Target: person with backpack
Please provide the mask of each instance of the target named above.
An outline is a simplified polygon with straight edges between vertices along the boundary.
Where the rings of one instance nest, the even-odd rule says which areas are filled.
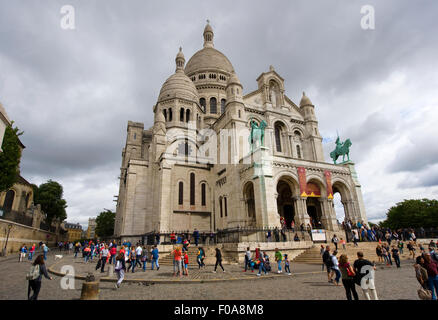
[[[44,255],[38,255],[31,267],[29,272],[26,277],[28,281],[28,300],[37,300],[41,288],[42,276],[43,276],[50,280],[54,279],[48,275],[46,267],[44,261]],[[33,292],[32,297],[30,294],[32,290]]]
[[[43,254],[44,260],[47,260],[47,254],[49,250],[48,246],[44,243],[42,244],[43,250]]]
[[[323,263],[326,267],[327,272],[328,282],[331,283],[333,282],[333,277],[334,273],[331,268],[332,266],[332,261],[330,257],[330,247],[328,246],[326,246],[326,248],[323,254],[322,255],[322,259]]]
[[[124,278],[125,273],[126,271],[125,258],[124,253],[120,251],[118,255],[116,256],[115,269],[114,269],[116,273],[118,280],[116,284],[115,285],[116,289],[120,288],[120,286]]]
[[[282,260],[283,256],[282,258],[282,254],[277,247],[276,249],[275,247],[275,260],[277,263],[278,268],[277,273],[282,273],[282,269],[281,264]]]

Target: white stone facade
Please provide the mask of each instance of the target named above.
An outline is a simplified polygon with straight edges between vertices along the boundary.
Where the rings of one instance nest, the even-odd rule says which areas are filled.
[[[316,227],[334,231],[338,230],[332,199],[334,191],[340,193],[347,217],[353,222],[362,221],[367,222],[360,186],[355,173],[353,163],[334,165],[325,162],[315,107],[304,93],[298,106],[285,95],[284,80],[272,67],[257,78],[258,87],[256,91],[243,95],[243,88],[230,61],[219,51],[213,48],[213,29],[208,24],[204,31],[204,48],[193,55],[186,65],[181,49],[176,56],[176,71],[163,85],[157,102],[153,109],[155,116],[154,126],[145,131],[143,123],[128,122],[126,144],[123,150],[119,192],[114,235],[122,237],[136,237],[149,232],[166,232],[198,229],[206,232],[241,227],[280,227],[280,217],[284,217],[288,227],[293,219],[297,229],[312,222]],[[250,124],[253,120],[256,124],[266,121],[264,144],[251,151],[249,145]]]

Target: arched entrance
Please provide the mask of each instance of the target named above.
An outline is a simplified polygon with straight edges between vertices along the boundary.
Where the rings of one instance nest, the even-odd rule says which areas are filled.
[[[280,179],[277,185],[277,211],[282,218],[284,219],[286,227],[290,230],[292,221],[294,221],[295,217],[295,209],[293,197],[293,192],[290,184],[287,180]]]
[[[5,212],[10,212],[12,209],[13,204],[15,196],[15,192],[13,190],[9,190],[6,194],[5,199],[3,206]]]
[[[350,209],[347,204],[351,201],[351,196],[350,192],[348,188],[344,183],[338,181],[333,184],[332,188],[334,197],[333,202],[333,206],[336,213],[336,217],[341,224],[344,221],[353,219],[352,214]]]
[[[309,181],[306,186],[307,201],[306,199],[307,214],[309,215],[311,227],[314,229],[323,229],[324,227],[322,220],[322,208],[320,200],[321,196],[321,189],[318,183],[313,181]]]

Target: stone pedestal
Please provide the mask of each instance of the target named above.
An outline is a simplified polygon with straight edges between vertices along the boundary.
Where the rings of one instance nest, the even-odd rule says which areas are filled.
[[[84,282],[82,287],[81,296],[80,300],[99,300],[99,282],[97,281],[93,281],[95,282]]]

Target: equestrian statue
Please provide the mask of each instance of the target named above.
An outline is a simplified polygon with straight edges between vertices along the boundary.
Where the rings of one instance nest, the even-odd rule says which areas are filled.
[[[350,161],[349,154],[349,149],[352,144],[352,142],[348,139],[341,143],[340,140],[339,135],[336,140],[336,146],[335,150],[330,153],[330,156],[334,162],[335,165],[336,163],[337,158],[342,155],[343,157],[342,161],[345,162],[345,155],[347,155],[347,161]]]

